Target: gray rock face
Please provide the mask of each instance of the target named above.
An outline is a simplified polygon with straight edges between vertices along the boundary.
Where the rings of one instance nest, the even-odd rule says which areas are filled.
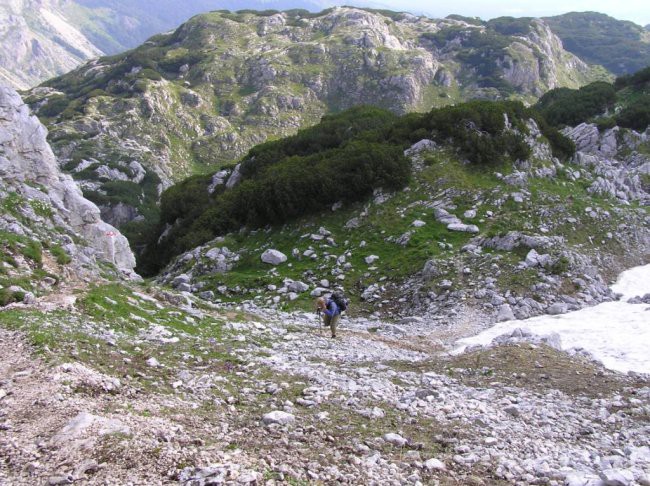
[[[212,195],[218,186],[225,184],[226,180],[228,176],[228,171],[222,170],[215,173],[211,179],[211,183],[208,188],[208,192]]]
[[[228,179],[226,183],[226,187],[229,189],[237,185],[241,180],[242,176],[240,172],[240,165],[238,164]],[[213,182],[214,184],[214,180],[213,178]]]
[[[298,281],[294,281],[287,284],[287,288],[289,291],[297,293],[301,293],[306,292],[309,288],[309,286],[303,282]]]
[[[63,443],[79,439],[85,436],[91,429],[95,430],[95,434],[100,435],[107,435],[117,433],[122,433],[126,434],[130,433],[130,429],[119,421],[112,419],[108,419],[85,412],[81,412],[69,422],[54,436],[53,441],[56,443]]]
[[[511,251],[520,246],[537,250],[550,248],[557,244],[563,243],[563,237],[552,237],[528,235],[518,232],[510,232],[503,236],[499,236],[488,238],[480,238],[476,239],[475,244],[484,247],[502,251]]]
[[[555,303],[548,307],[547,312],[548,314],[552,315],[556,315],[563,314],[567,312],[568,312],[568,308],[567,304],[563,303]]]
[[[650,201],[650,196],[642,182],[642,177],[650,171],[650,158],[643,154],[636,152],[640,145],[649,142],[650,132],[640,133],[630,130],[625,130],[615,127],[602,133],[598,129],[596,125],[584,123],[572,128],[565,129],[563,133],[575,142],[577,150],[573,162],[593,173],[595,179],[587,191],[599,196],[616,198],[623,201],[639,201],[643,203]]]
[[[383,436],[383,439],[387,442],[393,445],[398,447],[402,447],[407,444],[408,441],[400,435],[395,433],[388,433]]]
[[[114,264],[117,268],[131,275],[135,264],[135,259],[127,240],[117,229],[101,220],[100,211],[97,206],[83,197],[81,191],[70,177],[61,173],[56,160],[46,140],[47,130],[30,112],[17,93],[12,88],[0,87],[0,178],[3,183],[28,199],[38,199],[52,208],[53,218],[73,232],[81,236],[100,258]],[[35,184],[46,189],[45,192],[32,188]]]
[[[515,316],[510,305],[508,304],[502,304],[499,308],[496,320],[498,322],[502,322],[516,319]]]
[[[112,206],[104,206],[100,208],[101,216],[102,220],[113,226],[118,227],[126,223],[134,220],[140,216],[136,208],[120,202]]]
[[[479,229],[478,226],[474,225],[470,225],[462,223],[455,223],[451,224],[448,224],[447,227],[448,230],[453,231],[473,233],[479,233]]]

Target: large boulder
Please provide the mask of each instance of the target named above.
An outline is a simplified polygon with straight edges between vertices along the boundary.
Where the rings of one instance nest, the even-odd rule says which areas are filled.
[[[277,250],[273,249],[268,249],[262,254],[261,258],[262,262],[273,265],[278,265],[287,261],[287,256],[283,253]]]

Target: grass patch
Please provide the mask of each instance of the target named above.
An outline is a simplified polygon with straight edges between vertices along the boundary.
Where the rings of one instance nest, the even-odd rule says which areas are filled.
[[[59,265],[65,265],[69,264],[72,260],[71,258],[60,245],[56,244],[52,244],[49,248],[50,252],[55,258]]]

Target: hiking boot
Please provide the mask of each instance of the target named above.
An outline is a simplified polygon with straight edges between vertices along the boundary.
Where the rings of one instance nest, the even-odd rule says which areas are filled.
[[[336,338],[336,336],[337,335],[333,334],[331,336],[332,339]]]

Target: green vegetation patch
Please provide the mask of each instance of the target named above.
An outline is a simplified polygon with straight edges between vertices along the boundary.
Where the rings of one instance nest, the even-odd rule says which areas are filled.
[[[574,126],[584,122],[595,122],[601,131],[618,126],[643,132],[650,124],[650,67],[633,74],[620,77],[613,83],[599,82],[592,83],[577,90],[566,88],[553,89],[542,96],[535,107],[543,116],[546,121],[555,126]]]
[[[314,214],[340,201],[347,205],[366,200],[378,187],[388,192],[406,187],[410,178],[410,162],[403,154],[404,150],[417,141],[428,138],[451,148],[459,156],[475,167],[502,165],[507,160],[528,159],[531,150],[523,136],[528,131],[525,121],[532,117],[536,119],[558,155],[571,156],[574,150],[573,144],[551,127],[537,114],[517,102],[498,102],[477,101],[459,105],[437,109],[425,114],[412,114],[400,117],[380,108],[360,107],[324,117],[319,125],[300,131],[297,135],[255,146],[240,163],[242,182],[228,191],[222,186],[211,196],[207,190],[211,175],[195,176],[166,190],[161,199],[161,223],[150,237],[139,264],[139,271],[147,275],[154,274],[174,256],[218,236],[246,227],[255,228],[291,222],[304,215]],[[172,228],[168,236],[159,244],[159,236],[170,224]]]
[[[631,73],[650,65],[650,45],[644,40],[647,34],[642,27],[632,22],[619,20],[601,13],[593,12],[572,12],[560,16],[543,18],[562,40],[564,48],[591,64],[600,64],[616,75]]]

